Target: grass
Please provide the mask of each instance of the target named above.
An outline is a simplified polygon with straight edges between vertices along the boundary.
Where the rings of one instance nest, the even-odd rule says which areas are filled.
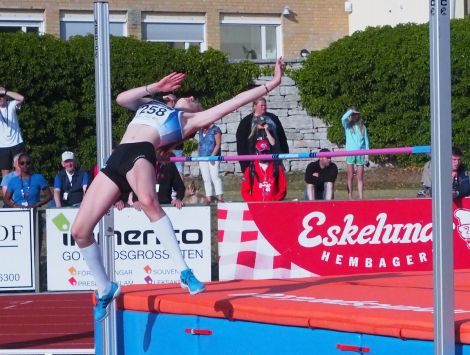
[[[419,168],[376,167],[378,168],[370,168],[366,170],[364,199],[384,199],[407,198],[415,198],[419,189],[421,172]],[[299,200],[304,200],[303,194],[305,185],[303,172],[287,173],[287,192],[286,201]],[[224,197],[226,202],[243,202],[240,192],[241,182],[241,176],[230,174],[222,177],[224,188]],[[347,200],[346,177],[346,171],[340,171],[335,186],[335,200]],[[185,182],[187,183],[193,179],[200,188],[200,192],[204,193],[202,179],[200,178],[187,178]],[[354,180],[354,191],[356,191],[356,186]]]

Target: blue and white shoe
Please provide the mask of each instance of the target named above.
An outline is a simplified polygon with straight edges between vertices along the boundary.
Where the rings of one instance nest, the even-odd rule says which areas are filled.
[[[194,275],[191,269],[187,269],[182,271],[180,277],[180,281],[181,287],[186,288],[188,289],[190,294],[193,295],[197,294],[204,291],[206,289],[205,288],[204,284],[197,280],[197,279]]]
[[[94,321],[103,321],[109,314],[109,310],[111,302],[116,298],[117,298],[120,293],[120,286],[116,283],[112,282],[110,291],[107,294],[100,298],[98,298],[98,293],[96,292],[97,303],[94,308]]]

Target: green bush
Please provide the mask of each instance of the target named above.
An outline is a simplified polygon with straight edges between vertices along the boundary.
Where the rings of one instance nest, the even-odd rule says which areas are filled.
[[[344,144],[344,134],[340,119],[348,107],[353,105],[359,108],[368,128],[371,147],[380,148],[406,146],[431,145],[430,128],[429,34],[427,25],[406,24],[395,27],[370,28],[339,40],[323,50],[311,53],[301,69],[294,72],[292,76],[296,81],[300,92],[302,103],[309,113],[323,118],[329,126],[328,139],[338,145]],[[470,116],[470,67],[467,62],[470,55],[470,18],[452,21],[451,35],[452,87],[452,112],[453,142],[464,149],[469,158]],[[424,155],[416,156],[395,155],[374,157],[375,162],[384,163],[411,164],[427,159]]]
[[[79,157],[82,167],[90,170],[96,161],[96,118],[95,98],[93,36],[73,37],[67,42],[48,35],[43,36],[21,33],[10,34],[0,33],[1,51],[0,85],[25,95],[25,102],[19,116],[24,140],[35,164],[35,170],[43,173],[50,181],[60,167],[60,154],[67,149],[73,150]],[[177,96],[197,96],[204,106],[210,107],[226,99],[251,86],[260,71],[254,63],[248,62],[230,64],[223,53],[211,49],[201,54],[195,47],[188,50],[173,49],[166,45],[140,41],[134,38],[122,37],[111,37],[110,42],[112,116],[113,139],[118,142],[132,116],[130,112],[118,106],[114,100],[118,93],[130,88],[150,83],[173,71],[181,71],[186,73],[186,78]]]

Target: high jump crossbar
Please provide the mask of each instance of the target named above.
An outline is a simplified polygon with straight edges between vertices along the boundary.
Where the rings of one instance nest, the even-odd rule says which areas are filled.
[[[326,152],[306,152],[277,154],[241,155],[221,156],[194,156],[170,157],[168,161],[175,162],[185,162],[192,161],[196,162],[203,161],[238,161],[271,160],[294,159],[306,159],[326,157],[362,156],[365,155],[383,155],[406,154],[420,154],[431,153],[431,146],[413,146],[411,147],[383,148],[363,150],[346,150]]]

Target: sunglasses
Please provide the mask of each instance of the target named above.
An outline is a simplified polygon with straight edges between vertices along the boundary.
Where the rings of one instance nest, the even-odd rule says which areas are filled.
[[[28,165],[31,165],[31,161],[19,161],[18,164],[21,166],[26,165],[30,166]]]

